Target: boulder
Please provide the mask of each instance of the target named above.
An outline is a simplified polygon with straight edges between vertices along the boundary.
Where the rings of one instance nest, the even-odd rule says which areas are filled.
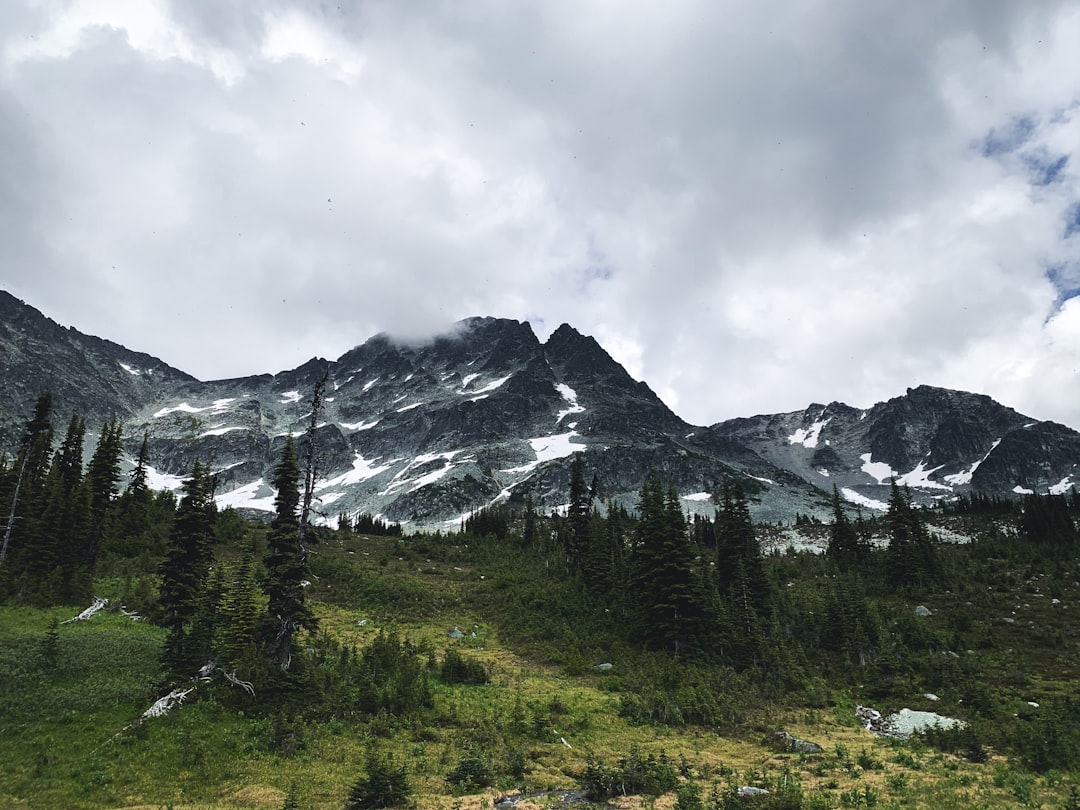
[[[777,751],[791,753],[811,754],[820,753],[824,750],[819,744],[797,738],[786,731],[778,731],[768,736],[764,743]]]

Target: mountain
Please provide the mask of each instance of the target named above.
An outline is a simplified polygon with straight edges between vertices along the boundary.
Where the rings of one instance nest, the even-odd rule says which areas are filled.
[[[527,322],[487,317],[465,319],[445,334],[417,344],[378,334],[332,361],[319,358],[277,374],[203,382],[150,356],[54,323],[31,307],[0,290],[0,368],[7,383],[0,395],[0,443],[11,450],[40,390],[49,389],[54,397],[53,421],[60,431],[73,412],[85,417],[91,432],[112,416],[123,420],[127,451],[132,457],[145,434],[149,442],[153,484],[175,488],[199,458],[218,473],[219,504],[270,512],[274,494],[267,483],[288,434],[303,440],[316,384],[325,379],[324,402],[315,436],[320,462],[319,505],[327,516],[362,511],[414,525],[455,525],[469,511],[494,502],[531,498],[544,510],[566,504],[571,454],[584,451],[588,473],[597,477],[600,495],[632,506],[650,469],[677,489],[688,508],[711,510],[709,500],[726,478],[737,478],[750,495],[755,518],[788,521],[798,512],[826,517],[832,485],[837,485],[851,503],[877,509],[887,499],[890,479],[909,485],[922,501],[965,492],[1065,491],[1072,486],[1080,456],[1080,434],[1064,426],[1032,420],[981,395],[920,386],[864,412],[840,403],[812,405],[804,411],[729,420],[707,427],[691,426],[671,411],[644,382],[635,381],[594,339],[563,324],[542,344]]]
[[[891,481],[910,487],[922,502],[972,491],[1000,495],[1039,491],[1063,493],[1080,481],[1080,434],[1064,426],[1030,419],[984,395],[920,386],[865,411],[836,402],[826,405],[815,404],[800,412],[728,420],[709,428],[709,434],[742,444],[809,483],[828,489],[836,485],[850,502],[882,507],[887,500]]]

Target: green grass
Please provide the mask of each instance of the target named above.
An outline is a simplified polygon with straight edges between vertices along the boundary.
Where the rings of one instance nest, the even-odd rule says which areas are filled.
[[[712,674],[715,691],[739,711],[723,728],[634,722],[621,711],[625,697],[673,675],[670,666],[623,643],[603,642],[551,594],[542,598],[513,555],[501,556],[482,544],[424,541],[417,548],[391,539],[354,538],[320,545],[312,594],[323,630],[342,643],[363,647],[388,628],[440,659],[451,643],[486,666],[492,681],[484,685],[434,685],[434,706],[408,718],[282,720],[235,694],[209,687],[165,717],[131,725],[166,688],[156,662],[163,631],[112,612],[56,628],[55,643],[47,644],[51,620],[73,617],[79,607],[46,610],[0,607],[0,807],[67,808],[281,808],[290,789],[303,808],[341,808],[371,749],[407,764],[416,808],[480,808],[501,792],[577,787],[591,758],[613,767],[633,751],[667,757],[708,796],[733,784],[798,784],[807,807],[959,808],[964,807],[1061,807],[1078,774],[1059,771],[1035,773],[992,739],[989,762],[978,763],[922,745],[875,739],[859,727],[852,708],[861,701],[887,709],[904,705],[972,716],[964,679],[975,673],[986,690],[986,727],[1024,732],[1026,701],[1071,695],[1077,672],[1079,586],[1059,569],[1043,577],[1019,564],[998,565],[969,560],[970,582],[952,592],[882,597],[884,623],[924,637],[927,649],[902,667],[861,671],[831,661],[833,676],[810,704],[805,691],[789,693],[723,672]],[[780,728],[823,745],[824,754],[776,754],[762,743],[767,733]],[[491,783],[481,794],[458,796],[446,778],[464,763],[485,769]],[[814,560],[771,561],[808,593],[826,579]],[[919,625],[907,616],[920,601],[935,613]],[[1018,610],[1024,625],[993,622],[1006,610]],[[551,612],[517,623],[533,604]],[[942,702],[926,704],[923,691],[939,691]],[[455,625],[468,633],[460,642],[447,638]],[[982,576],[1010,584],[987,588]],[[614,664],[609,673],[594,669],[603,660]],[[963,659],[940,655],[956,646]],[[675,803],[671,793],[655,806]]]

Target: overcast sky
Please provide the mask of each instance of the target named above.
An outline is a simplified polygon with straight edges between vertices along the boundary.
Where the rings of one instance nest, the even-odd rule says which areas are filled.
[[[0,285],[59,322],[149,353],[204,380],[286,370],[316,355],[334,359],[379,331],[419,337],[473,314],[529,320],[542,341],[563,321],[592,336],[685,419],[698,424],[840,400],[864,407],[924,383],[985,393],[1031,416],[1080,427],[1080,256],[1080,6],[1073,0],[781,0],[666,1],[484,0],[325,2],[222,0],[3,0],[0,17]]]

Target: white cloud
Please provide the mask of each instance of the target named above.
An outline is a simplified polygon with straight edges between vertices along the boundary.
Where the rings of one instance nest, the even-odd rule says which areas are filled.
[[[110,2],[9,3],[0,12],[0,115],[11,124],[0,131],[0,252],[7,288],[58,321],[153,354],[203,379],[282,370],[316,355],[336,357],[375,332],[431,336],[459,317],[487,314],[531,320],[542,339],[564,320],[596,339],[685,418],[698,423],[840,399],[863,407],[921,382],[980,391],[1031,414],[1080,426],[1080,305],[1066,296],[1080,287],[1079,233],[1063,238],[1080,202],[1080,9],[1064,1],[876,5],[833,0],[825,5],[679,2],[633,7],[565,2],[330,6],[301,2]]]

